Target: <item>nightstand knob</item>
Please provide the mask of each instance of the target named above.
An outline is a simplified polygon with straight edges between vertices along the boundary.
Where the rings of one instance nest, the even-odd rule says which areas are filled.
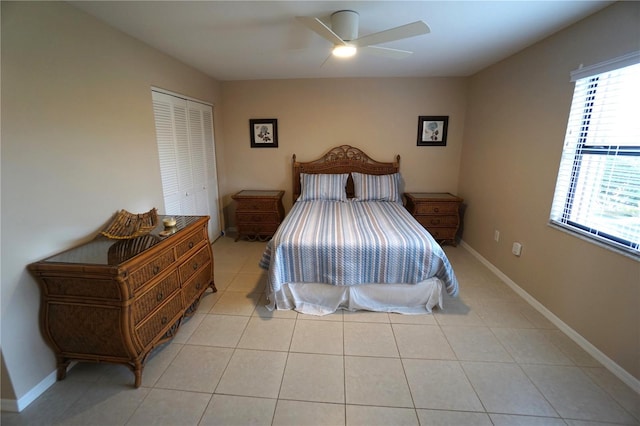
[[[434,212],[437,212],[435,213],[439,212],[439,208],[437,207],[435,207],[434,210]]]

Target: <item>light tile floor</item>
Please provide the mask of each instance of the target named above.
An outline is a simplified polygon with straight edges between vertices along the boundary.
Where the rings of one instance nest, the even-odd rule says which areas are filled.
[[[140,389],[132,388],[133,374],[125,367],[118,365],[80,363],[70,370],[66,379],[55,384],[21,413],[2,412],[1,425],[430,425],[640,425],[640,397],[540,315],[462,247],[445,247],[460,283],[461,295],[458,299],[445,298],[445,310],[418,316],[364,312],[340,312],[319,318],[290,311],[269,312],[264,306],[265,275],[257,265],[265,244],[222,237],[213,244],[217,293],[207,293],[195,315],[183,325],[177,336],[153,355],[146,364]]]

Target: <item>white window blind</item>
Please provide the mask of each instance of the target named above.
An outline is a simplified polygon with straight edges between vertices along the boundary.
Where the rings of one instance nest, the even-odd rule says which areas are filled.
[[[572,72],[575,87],[551,213],[552,223],[626,251],[640,257],[640,63],[640,53],[634,53],[612,61]]]

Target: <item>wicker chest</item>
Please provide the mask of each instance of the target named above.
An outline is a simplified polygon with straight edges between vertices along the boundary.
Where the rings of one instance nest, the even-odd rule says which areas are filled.
[[[237,236],[236,241],[240,238],[245,237],[263,240],[269,238],[274,234],[284,217],[284,208],[282,202],[284,191],[280,190],[243,190],[232,196],[236,203],[236,208],[235,217],[237,229]]]
[[[151,233],[133,239],[115,240],[100,236],[85,244],[28,266],[38,280],[42,295],[40,315],[43,335],[56,354],[58,380],[64,379],[70,361],[111,362],[125,364],[134,372],[136,388],[141,385],[144,363],[152,349],[175,335],[184,317],[193,313],[206,289],[210,287],[216,291],[213,279],[213,255],[207,232],[208,216],[177,216],[176,225],[167,236],[159,236],[164,229],[161,222]]]
[[[428,230],[435,240],[442,244],[449,242],[456,246],[456,236],[460,223],[459,210],[463,199],[449,193],[404,193],[407,200],[406,207],[413,216]]]

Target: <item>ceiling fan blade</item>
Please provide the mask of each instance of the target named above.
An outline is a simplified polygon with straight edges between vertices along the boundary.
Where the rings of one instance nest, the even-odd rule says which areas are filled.
[[[366,54],[378,56],[385,57],[393,59],[402,59],[412,55],[414,52],[404,50],[394,49],[377,46],[365,46],[357,49]]]
[[[412,23],[397,27],[382,31],[364,36],[352,41],[351,44],[359,47],[364,46],[380,44],[411,37],[426,34],[430,32],[429,26],[424,21],[417,21]]]
[[[334,44],[345,45],[347,44],[327,26],[321,21],[317,18],[307,17],[297,17],[297,19],[310,29],[322,37]]]

